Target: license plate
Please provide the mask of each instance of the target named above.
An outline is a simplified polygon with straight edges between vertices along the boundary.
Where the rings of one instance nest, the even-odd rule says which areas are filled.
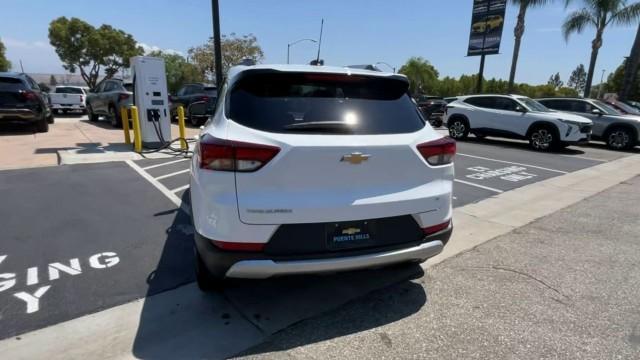
[[[336,250],[363,247],[369,246],[375,244],[375,225],[373,221],[365,221],[360,221],[326,224],[327,248],[331,250]]]

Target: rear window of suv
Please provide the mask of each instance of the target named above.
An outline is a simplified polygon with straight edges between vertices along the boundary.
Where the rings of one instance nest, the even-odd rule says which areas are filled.
[[[237,82],[231,90],[227,100],[227,117],[242,125],[264,131],[280,133],[302,133],[391,134],[415,132],[423,128],[425,124],[415,105],[407,93],[408,83],[402,79],[340,74],[306,73],[272,73],[248,74]]]
[[[24,90],[26,87],[22,81],[21,80],[17,78],[7,77],[0,77],[0,91],[15,91]]]

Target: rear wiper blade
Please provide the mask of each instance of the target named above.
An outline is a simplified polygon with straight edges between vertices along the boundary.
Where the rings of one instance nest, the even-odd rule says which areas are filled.
[[[352,129],[353,125],[346,122],[340,121],[313,121],[311,122],[305,122],[289,124],[284,127],[286,129],[299,130],[306,129],[310,130],[323,129],[334,129],[347,130]]]

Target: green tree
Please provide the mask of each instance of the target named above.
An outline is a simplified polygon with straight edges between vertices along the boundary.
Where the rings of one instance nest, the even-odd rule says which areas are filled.
[[[623,82],[620,87],[612,88],[619,90],[619,99],[624,100],[628,99],[632,92],[634,82],[636,82],[638,70],[640,69],[640,24],[639,24],[633,45],[624,70]]]
[[[1,40],[0,41],[0,71],[7,71],[11,68],[11,64],[5,55],[5,50],[6,50],[5,46]]]
[[[587,75],[583,64],[579,64],[572,72],[567,83],[567,86],[574,89],[579,93],[583,92],[585,88]]]
[[[235,66],[245,59],[251,59],[258,63],[263,60],[264,54],[260,46],[256,37],[252,34],[238,36],[234,33],[221,36],[221,50],[223,77],[225,77],[230,67]],[[213,79],[215,78],[215,66],[213,38],[210,38],[207,43],[199,46],[191,48],[187,51],[192,62],[197,68],[202,77]]]
[[[551,75],[547,83],[548,85],[552,85],[554,88],[555,89],[561,88],[564,84],[562,80],[561,82],[560,74],[558,73],[554,74],[556,75]]]
[[[416,95],[422,93],[432,92],[435,90],[438,77],[438,72],[433,65],[432,65],[425,59],[421,57],[412,57],[399,69],[398,73],[404,74],[409,80],[411,93]]]
[[[55,86],[57,85],[57,81],[56,77],[52,74],[50,77],[49,84],[51,86]]]
[[[591,89],[595,67],[599,50],[602,47],[604,30],[610,25],[629,25],[636,21],[640,16],[640,1],[630,5],[624,0],[583,0],[584,6],[582,9],[574,11],[568,15],[563,24],[562,31],[566,41],[572,33],[581,33],[586,27],[594,27],[596,31],[595,37],[592,42],[592,48],[588,72],[587,73],[584,96],[589,97]],[[567,5],[572,0],[566,0]]]
[[[610,74],[609,74],[606,85],[606,89],[610,89],[613,91],[618,91],[623,88],[624,84],[626,80],[626,73],[628,58],[619,65],[616,70]],[[632,81],[626,99],[640,99],[640,69],[635,71],[635,76],[632,77]]]
[[[132,35],[126,33],[109,25],[102,25],[96,28],[80,19],[74,18],[59,17],[51,22],[49,26],[49,40],[62,62],[65,69],[72,73],[79,71],[86,84],[91,88],[95,87],[100,74],[104,73],[106,79],[113,77],[121,68],[128,68],[130,57],[143,54],[143,49],[138,46]]]
[[[149,56],[164,58],[168,90],[169,92],[174,94],[179,89],[181,85],[187,83],[202,82],[204,79],[196,66],[187,62],[185,58],[178,54],[171,54],[160,51],[153,51],[146,54]]]
[[[516,25],[514,31],[515,40],[508,86],[508,90],[511,92],[514,88],[515,76],[521,42],[525,29],[525,20],[527,9],[535,7],[539,7],[547,4],[554,0],[511,0],[513,4],[518,6],[519,8]]]

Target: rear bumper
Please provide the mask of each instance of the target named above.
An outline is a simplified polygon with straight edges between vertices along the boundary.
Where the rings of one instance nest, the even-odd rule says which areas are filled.
[[[425,237],[422,241],[399,244],[382,247],[321,253],[309,255],[283,256],[270,256],[264,253],[227,251],[221,250],[212,244],[210,240],[195,232],[195,241],[200,257],[209,271],[217,275],[232,278],[242,278],[263,279],[275,276],[347,271],[388,265],[398,263],[414,261],[423,261],[440,253],[451,236],[453,227],[451,224],[447,229]]]
[[[28,109],[0,109],[0,122],[33,122],[37,121],[41,119],[42,114],[32,110]]]
[[[85,105],[81,104],[52,104],[51,107],[53,109],[73,110],[83,110],[85,109]]]

